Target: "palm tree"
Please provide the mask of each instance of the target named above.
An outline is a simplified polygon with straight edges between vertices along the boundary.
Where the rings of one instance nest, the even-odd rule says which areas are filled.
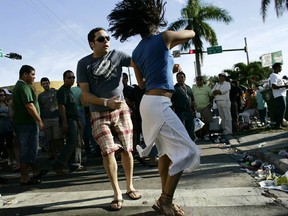
[[[200,60],[203,64],[203,39],[209,42],[209,44],[213,46],[217,45],[217,37],[215,32],[211,26],[206,22],[211,20],[220,22],[221,21],[227,24],[232,21],[232,17],[228,13],[226,10],[217,7],[210,4],[205,4],[200,1],[202,0],[188,0],[187,5],[181,11],[181,18],[174,22],[169,25],[168,29],[176,31],[183,28],[187,30],[194,30],[196,34],[194,38],[188,42],[180,46],[181,51],[190,49],[191,45],[193,44],[196,51],[195,55],[196,59],[196,63],[197,75],[201,75]]]
[[[277,17],[278,17],[282,16],[285,9],[288,9],[288,0],[274,0],[275,8]],[[267,11],[269,4],[270,6],[271,0],[262,0],[261,3],[261,12],[263,20],[265,23],[265,19],[267,15]]]
[[[268,78],[271,72],[271,69],[267,67],[266,68],[262,68],[261,62],[257,61],[253,62],[252,62],[247,65],[241,62],[234,65],[232,70],[226,69],[228,70],[223,70],[228,73],[230,79],[236,80],[240,83],[239,84],[243,85],[247,87],[252,87],[252,85],[256,83],[264,80]]]

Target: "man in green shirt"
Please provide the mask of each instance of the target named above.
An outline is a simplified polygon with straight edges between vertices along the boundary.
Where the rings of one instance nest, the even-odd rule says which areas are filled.
[[[192,87],[192,91],[194,98],[194,104],[196,112],[199,112],[203,121],[205,124],[202,129],[198,132],[197,131],[197,136],[199,136],[199,138],[203,138],[208,140],[209,130],[210,123],[212,120],[213,115],[211,110],[212,98],[212,93],[210,87],[206,85],[204,85],[202,76],[198,76],[197,78],[196,76],[196,83],[197,84]]]
[[[42,130],[44,129],[44,125],[40,117],[40,111],[39,106],[36,95],[34,91],[30,85],[34,82],[35,76],[35,69],[28,65],[23,65],[19,72],[19,79],[16,84],[14,88],[12,97],[14,113],[13,119],[15,132],[19,143],[20,151],[20,171],[21,169],[20,185],[28,185],[40,183],[39,177],[41,173],[36,165],[38,147],[39,129]],[[29,178],[29,168],[31,167],[33,173],[33,177]]]

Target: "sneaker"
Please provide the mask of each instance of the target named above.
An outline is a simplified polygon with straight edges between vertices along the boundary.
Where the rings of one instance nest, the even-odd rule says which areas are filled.
[[[53,162],[51,164],[52,169],[57,175],[62,176],[67,175],[67,173],[63,171],[63,168],[62,167],[58,165]]]
[[[69,167],[69,173],[78,172],[87,171],[87,168],[81,165],[78,166],[72,165]]]

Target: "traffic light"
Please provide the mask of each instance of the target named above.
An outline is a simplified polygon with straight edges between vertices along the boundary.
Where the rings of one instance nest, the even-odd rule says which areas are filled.
[[[13,59],[20,60],[22,59],[22,56],[20,54],[14,53],[10,53],[6,55],[5,56],[5,57]]]
[[[196,50],[191,50],[190,48],[189,53],[190,54],[195,54],[196,52]]]

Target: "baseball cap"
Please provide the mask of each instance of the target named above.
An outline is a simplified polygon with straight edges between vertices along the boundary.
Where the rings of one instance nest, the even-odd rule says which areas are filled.
[[[223,76],[227,77],[229,75],[225,72],[222,72],[217,75],[219,76]]]

